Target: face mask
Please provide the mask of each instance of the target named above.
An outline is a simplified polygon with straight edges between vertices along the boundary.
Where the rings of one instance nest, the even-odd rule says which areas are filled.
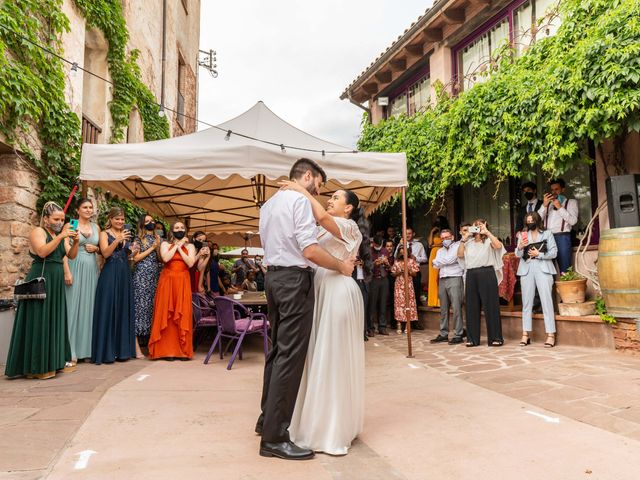
[[[173,236],[178,240],[180,240],[184,238],[186,233],[185,231],[175,231],[174,233],[173,231]]]
[[[164,236],[164,231],[162,230],[157,230],[155,233],[161,238],[165,237]]]
[[[154,222],[150,222],[150,223],[145,224],[145,229],[149,231],[154,230],[155,226],[155,224]]]
[[[527,200],[532,200],[534,197],[534,193],[532,192],[525,192],[524,195]]]
[[[453,240],[449,239],[442,241],[444,247],[446,248],[450,247],[453,242]]]
[[[55,233],[59,233],[62,229],[63,227],[63,223],[48,223],[47,225],[49,229],[55,232]]]
[[[196,240],[194,240],[193,243],[197,250],[201,249],[203,245],[202,241]],[[176,238],[178,238],[177,235]]]
[[[536,223],[527,223],[526,225],[528,229],[529,230],[531,231],[536,229],[537,225]]]
[[[559,204],[564,204],[564,203],[566,199],[567,198],[563,195],[561,194],[557,196],[557,200],[561,203]]]
[[[382,247],[383,246],[375,246],[373,247],[375,251],[381,251]]]
[[[259,265],[262,263],[262,260],[258,259],[256,259],[255,262],[258,266]]]
[[[218,255],[219,251],[218,249],[214,249],[213,251],[213,255],[216,256]]]

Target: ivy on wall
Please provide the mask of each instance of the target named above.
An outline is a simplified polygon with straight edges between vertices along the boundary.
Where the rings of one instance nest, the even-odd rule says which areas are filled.
[[[0,3],[0,56],[0,131],[7,142],[25,155],[38,171],[41,191],[40,205],[48,200],[64,201],[78,175],[80,154],[80,120],[70,109],[64,97],[65,73],[63,62],[11,32],[18,32],[36,44],[45,45],[54,50],[60,51],[60,38],[63,33],[69,31],[69,20],[61,11],[62,0],[6,0]]]
[[[129,35],[122,9],[122,2],[118,0],[74,0],[87,22],[88,26],[95,27],[101,31],[109,45],[107,57],[111,79],[113,83],[112,92],[112,99],[109,105],[113,124],[110,142],[117,143],[124,139],[124,132],[129,120],[129,115],[134,106],[138,107],[143,123],[145,141],[157,140],[169,137],[169,125],[166,117],[159,116],[159,106],[153,94],[141,80],[141,74],[137,61],[139,50],[133,50],[127,54],[127,46]]]
[[[80,121],[66,102],[64,91],[68,66],[34,44],[42,45],[62,55],[61,36],[69,30],[69,21],[62,11],[63,0],[5,0],[0,2],[0,96],[0,132],[7,142],[27,157],[37,170],[42,191],[38,207],[48,200],[64,203],[79,174],[80,156]],[[137,105],[143,124],[145,141],[156,140],[169,137],[169,125],[167,119],[159,116],[159,107],[152,92],[142,83],[140,70],[136,62],[138,55],[136,49],[127,54],[128,33],[122,10],[122,3],[118,0],[75,0],[76,4],[87,20],[87,24],[102,31],[109,45],[107,60],[112,83],[112,100],[109,105],[113,123],[110,142],[123,141],[131,110]],[[109,204],[119,203],[134,215],[140,211],[127,202],[110,199]],[[31,44],[13,32],[28,38]]]
[[[488,79],[455,97],[448,96],[442,84],[436,84],[438,102],[427,110],[410,117],[400,116],[372,125],[363,122],[363,129],[358,145],[360,150],[403,151],[407,153],[409,177],[408,199],[412,204],[437,201],[451,186],[469,184],[478,187],[491,178],[499,182],[509,177],[523,177],[532,173],[539,165],[548,176],[560,175],[578,163],[591,161],[584,153],[586,141],[591,140],[597,145],[608,139],[627,135],[631,131],[640,131],[640,3],[636,0],[563,0],[560,4],[562,23],[555,36],[538,41],[523,55],[517,58],[505,50],[496,61]]]

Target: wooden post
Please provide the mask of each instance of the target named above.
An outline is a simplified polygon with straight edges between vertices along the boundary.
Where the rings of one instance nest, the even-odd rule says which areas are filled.
[[[409,286],[413,284],[409,284],[408,257],[408,248],[406,231],[407,229],[406,195],[406,187],[402,187],[402,234],[404,265],[404,270],[403,274],[404,278],[404,291],[405,319],[407,319],[406,332],[407,330],[408,353],[407,358],[413,358],[412,350],[411,329],[411,323],[408,319],[410,310],[409,303]]]

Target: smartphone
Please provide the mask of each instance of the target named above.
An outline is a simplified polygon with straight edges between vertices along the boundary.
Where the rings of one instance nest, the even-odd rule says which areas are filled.
[[[74,230],[78,230],[78,219],[70,219],[69,223],[70,225],[70,229],[76,231]]]
[[[480,233],[480,227],[474,226],[470,226],[468,230],[468,232],[473,234],[478,233]]]
[[[131,224],[128,224],[128,223],[124,225],[124,230],[128,230],[129,232],[128,239],[131,240],[133,239],[134,231],[133,233]]]

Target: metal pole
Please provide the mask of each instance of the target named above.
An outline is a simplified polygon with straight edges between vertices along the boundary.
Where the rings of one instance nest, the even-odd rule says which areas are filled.
[[[409,314],[411,310],[409,306],[409,287],[413,285],[409,282],[408,259],[408,248],[406,231],[407,229],[406,194],[406,187],[402,187],[402,234],[404,265],[404,291],[405,319],[407,320],[406,331],[407,331],[408,353],[407,358],[413,358],[412,350],[411,329],[411,323],[409,320]]]

